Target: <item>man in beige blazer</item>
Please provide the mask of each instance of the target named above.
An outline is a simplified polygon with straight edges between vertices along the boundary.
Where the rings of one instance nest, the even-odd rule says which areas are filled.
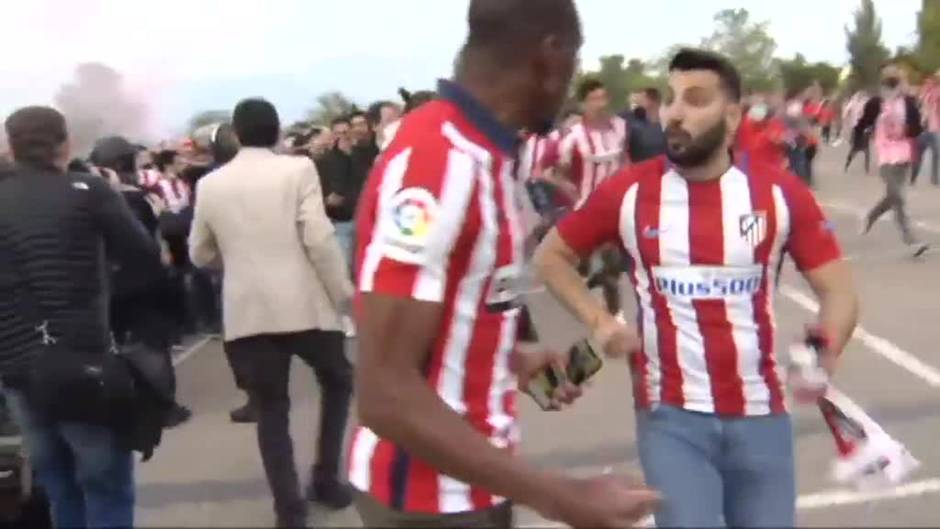
[[[272,150],[279,138],[280,124],[275,108],[265,100],[251,99],[240,102],[234,111],[233,124],[242,148],[233,160],[200,180],[189,248],[195,266],[223,268],[223,310],[225,345],[258,411],[258,441],[267,478],[271,488],[279,527],[297,527],[305,524],[307,506],[301,495],[288,425],[289,399],[288,394],[289,366],[295,354],[312,367],[323,391],[318,453],[306,499],[341,509],[351,503],[350,490],[337,479],[351,392],[351,367],[345,355],[341,319],[353,295],[347,266],[325,211],[317,171],[308,158],[277,155]]]

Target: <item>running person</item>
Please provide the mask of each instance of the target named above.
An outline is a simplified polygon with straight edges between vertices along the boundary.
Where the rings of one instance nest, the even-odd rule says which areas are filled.
[[[578,527],[627,527],[643,516],[655,499],[654,493],[609,475],[583,480],[533,468],[511,454],[518,443],[514,366],[522,381],[562,357],[530,343],[517,345],[517,324],[526,320],[513,285],[523,266],[523,238],[514,168],[520,129],[543,131],[557,114],[566,96],[582,39],[578,16],[572,0],[541,0],[535,18],[530,0],[472,0],[469,9],[469,36],[457,62],[456,81],[441,81],[438,98],[408,115],[369,179],[359,208],[357,264],[359,291],[357,310],[361,346],[356,368],[356,392],[362,426],[356,431],[350,453],[350,481],[359,492],[355,503],[367,527],[510,527],[513,501],[533,508],[543,516]],[[555,398],[569,402],[579,391],[567,384]],[[520,339],[532,339],[523,326]]]
[[[627,124],[623,118],[611,115],[609,107],[609,96],[603,82],[590,78],[583,81],[577,89],[577,96],[583,107],[583,117],[580,123],[573,126],[560,144],[560,164],[568,177],[580,190],[576,209],[585,203],[599,185],[630,162],[626,150],[628,145]],[[591,255],[581,263],[581,275],[589,276],[588,282],[589,288],[600,286],[609,312],[616,315],[621,315],[621,298],[619,288],[619,280],[623,269],[621,255],[614,247],[599,249],[601,269],[589,277],[591,267]]]
[[[863,233],[867,234],[879,218],[890,210],[893,210],[904,244],[910,248],[914,257],[920,257],[929,250],[929,245],[919,242],[912,230],[906,208],[904,190],[915,156],[915,143],[922,131],[921,118],[916,99],[905,94],[906,83],[904,71],[898,65],[888,64],[882,68],[882,95],[869,100],[865,107],[864,114],[855,129],[864,129],[874,128],[874,141],[880,175],[885,184],[885,196],[869,211],[864,220]]]
[[[778,264],[787,250],[817,295],[821,308],[814,332],[829,339],[820,362],[830,374],[856,323],[857,304],[847,265],[841,258],[835,236],[806,185],[779,167],[744,163],[735,168],[729,150],[741,119],[741,82],[735,67],[717,54],[685,49],[673,58],[669,70],[669,103],[665,109],[668,155],[627,169],[603,184],[581,209],[568,216],[546,237],[536,255],[536,267],[550,290],[589,328],[606,351],[631,352],[639,453],[647,480],[664,494],[664,505],[656,517],[658,527],[793,527],[795,511],[793,434],[774,352],[773,288]],[[581,282],[574,263],[599,247],[613,242],[628,254],[628,266],[639,304],[638,329],[618,322],[606,313]],[[801,395],[811,402],[817,395]]]

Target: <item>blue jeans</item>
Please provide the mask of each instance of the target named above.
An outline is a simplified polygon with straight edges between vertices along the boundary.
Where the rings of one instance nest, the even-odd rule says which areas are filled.
[[[637,428],[639,452],[647,483],[664,495],[664,502],[655,517],[657,527],[793,527],[795,522],[796,485],[794,469],[792,424],[788,415],[733,418],[692,412],[662,405],[651,411],[637,412]]]
[[[42,417],[30,405],[22,392],[6,387],[5,392],[12,414],[22,430],[30,461],[38,482],[48,497],[51,505],[53,522],[57,528],[133,528],[135,495],[132,452],[120,446],[116,434],[109,428],[88,424],[65,422],[51,422]]]
[[[344,256],[348,264],[353,262],[355,231],[355,222],[349,221],[351,222],[334,222],[333,224],[336,236]]]

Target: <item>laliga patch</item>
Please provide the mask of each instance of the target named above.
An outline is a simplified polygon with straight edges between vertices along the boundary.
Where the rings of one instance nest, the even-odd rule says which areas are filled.
[[[388,219],[383,230],[385,242],[394,250],[390,253],[390,257],[407,262],[413,262],[419,260],[431,241],[431,233],[437,219],[439,211],[439,203],[432,193],[423,188],[413,187],[400,190],[392,198],[388,206]]]

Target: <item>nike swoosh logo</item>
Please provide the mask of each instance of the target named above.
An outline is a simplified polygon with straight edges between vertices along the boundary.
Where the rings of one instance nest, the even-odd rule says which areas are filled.
[[[642,232],[644,238],[651,239],[655,239],[659,237],[659,236],[667,230],[663,229],[658,229],[651,226],[646,226]]]

